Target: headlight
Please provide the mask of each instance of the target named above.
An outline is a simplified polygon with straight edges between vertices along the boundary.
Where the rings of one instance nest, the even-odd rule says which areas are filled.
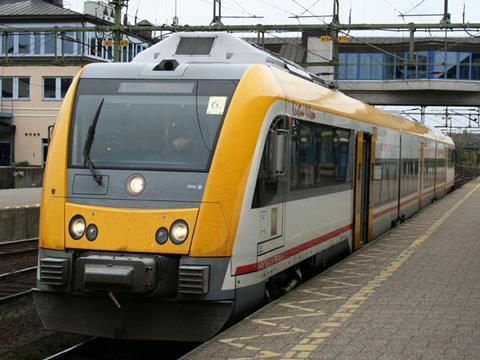
[[[176,220],[172,225],[170,228],[170,237],[172,241],[176,244],[180,244],[184,242],[187,239],[188,235],[188,227],[187,223],[183,220]]]
[[[76,240],[80,239],[83,235],[84,235],[86,226],[85,221],[85,219],[80,215],[75,215],[71,220],[69,226],[69,232],[71,237]]]
[[[126,186],[127,190],[130,195],[138,195],[143,192],[143,191],[145,187],[145,179],[140,175],[133,175],[128,178]]]
[[[86,236],[89,241],[93,241],[97,238],[98,234],[98,229],[96,225],[95,224],[91,224],[87,226],[86,232]]]
[[[161,245],[165,243],[168,239],[168,231],[166,228],[162,227],[158,229],[155,236],[156,240],[157,243]]]

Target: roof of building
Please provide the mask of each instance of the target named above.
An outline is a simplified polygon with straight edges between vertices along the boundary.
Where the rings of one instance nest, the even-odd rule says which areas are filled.
[[[0,18],[5,16],[9,17],[38,16],[82,16],[82,14],[42,0],[2,0],[0,3]]]
[[[38,21],[42,22],[55,20],[63,22],[68,21],[86,21],[93,24],[107,26],[112,24],[111,22],[91,15],[78,12],[67,9],[54,3],[64,3],[60,0],[0,0],[0,20],[5,23],[12,22],[18,23],[23,22],[28,23]],[[128,31],[127,34],[149,41],[151,41],[150,37],[141,32]]]
[[[402,44],[409,44],[409,36],[393,36],[391,37],[360,37],[348,38],[348,43],[355,44],[374,44],[379,45]],[[476,44],[480,43],[480,39],[478,37],[470,36],[465,36],[463,37],[451,37],[447,38],[447,44]],[[419,35],[414,38],[416,44],[421,43],[445,43],[445,37],[433,36],[425,36]],[[339,44],[344,45],[345,43]]]
[[[143,20],[142,20],[135,25],[146,26],[152,26],[153,24],[149,21],[145,19]]]

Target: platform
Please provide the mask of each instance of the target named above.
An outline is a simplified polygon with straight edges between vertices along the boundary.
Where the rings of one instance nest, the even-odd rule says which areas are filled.
[[[38,237],[39,227],[39,214],[41,195],[41,188],[24,188],[20,189],[6,189],[0,190],[0,242],[25,239]]]
[[[0,190],[0,209],[9,208],[21,207],[26,206],[39,206],[41,198],[41,188],[23,188],[19,189],[4,189]]]
[[[480,204],[480,180],[475,180],[460,188],[333,267],[307,282],[294,291],[265,307],[182,358],[187,359],[255,359],[259,358],[280,359],[386,359],[480,359]]]

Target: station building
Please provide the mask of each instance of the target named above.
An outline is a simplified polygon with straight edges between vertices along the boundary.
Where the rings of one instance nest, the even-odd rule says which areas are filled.
[[[416,38],[414,44],[413,58],[409,58],[409,38],[386,38],[378,37],[376,38],[368,38],[350,39],[340,45],[338,80],[396,80],[431,79],[480,80],[480,39],[475,37],[453,38],[448,39],[432,37]],[[372,45],[380,49],[375,50]]]
[[[318,33],[301,36],[297,38],[281,38],[277,36],[264,39],[264,47],[304,66],[312,72],[320,76],[348,95],[373,105],[412,106],[430,106],[443,107],[447,106],[467,107],[480,112],[480,38],[467,35],[463,37],[430,37],[417,35],[411,45],[409,37],[362,37],[340,35],[338,41],[338,66],[334,68],[329,62],[333,57],[333,48],[330,36]],[[256,39],[249,40],[257,43]]]
[[[415,37],[413,52],[413,58],[410,58],[409,39],[402,37],[354,37],[342,36],[339,45],[339,64],[336,74],[336,80],[401,80],[424,79],[480,80],[480,38],[474,37],[443,38],[439,37]],[[298,38],[264,38],[262,46],[290,60],[301,64],[328,80],[334,80],[328,76],[334,75],[334,69],[326,65],[319,65],[332,60],[332,45],[331,38],[325,35],[305,36]],[[256,39],[250,38],[249,41],[256,43]]]
[[[94,62],[111,62],[113,56],[112,35],[95,32],[66,32],[0,33],[0,166],[8,166],[20,163],[37,166],[43,166],[47,153],[49,136],[63,99],[74,76],[84,65]],[[0,28],[27,28],[63,26],[86,26],[109,25],[112,13],[106,5],[94,6],[100,2],[87,2],[89,11],[96,13],[84,14],[64,8],[62,0],[5,0],[0,2]],[[151,41],[147,34],[124,34],[122,41],[121,61],[126,62],[131,61],[136,54],[148,47]]]

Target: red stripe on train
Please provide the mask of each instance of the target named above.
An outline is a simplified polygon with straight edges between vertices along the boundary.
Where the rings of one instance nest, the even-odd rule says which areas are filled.
[[[320,236],[307,242],[303,243],[276,255],[256,263],[245,265],[240,266],[236,268],[235,275],[241,275],[253,272],[264,269],[301,252],[319,244],[337,236],[343,233],[352,229],[352,224],[350,224]]]
[[[379,212],[374,214],[374,218],[377,218],[382,216],[397,209],[397,205],[390,207],[383,210]],[[418,195],[403,201],[400,204],[400,206],[404,206],[418,199]],[[428,195],[434,192],[433,188],[432,190],[426,192],[421,195],[425,196]]]

